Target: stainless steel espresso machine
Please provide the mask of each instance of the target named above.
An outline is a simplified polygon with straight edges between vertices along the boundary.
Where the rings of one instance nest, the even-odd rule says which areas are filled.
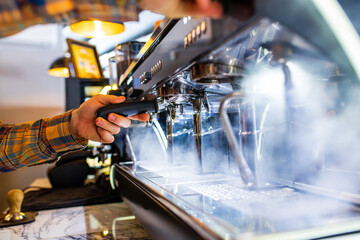
[[[258,0],[248,1],[223,2],[228,15],[222,19],[192,19],[164,20],[121,79],[119,85],[128,100],[127,105],[112,106],[101,113],[114,111],[126,115],[147,111],[152,115],[147,124],[136,123],[119,138],[119,151],[113,158],[111,182],[153,239],[316,239],[360,236],[360,106],[360,59],[360,42],[352,9],[359,9],[359,1],[313,0]]]

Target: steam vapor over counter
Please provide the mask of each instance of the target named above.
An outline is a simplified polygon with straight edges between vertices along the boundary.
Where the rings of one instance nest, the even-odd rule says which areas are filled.
[[[127,102],[108,105],[99,109],[96,114],[96,118],[99,117],[106,119],[110,113],[115,113],[122,116],[126,117],[128,116],[135,115],[148,112],[152,112],[157,113],[158,109],[158,105],[157,105],[156,101],[131,101]]]

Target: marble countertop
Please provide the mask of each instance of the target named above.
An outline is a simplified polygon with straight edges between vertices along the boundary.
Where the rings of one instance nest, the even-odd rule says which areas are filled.
[[[39,211],[34,222],[28,224],[9,227],[4,228],[0,228],[0,239],[12,240],[25,239],[23,240],[44,239],[60,239],[64,240],[71,239],[131,239],[135,240],[150,239],[149,237],[125,203],[112,203],[78,207],[63,208],[51,210]],[[47,188],[52,188],[47,178],[38,178],[29,186],[39,186]]]
[[[125,203],[112,203],[90,206],[66,208],[53,210],[40,211],[36,218],[35,222],[27,224],[4,228],[0,228],[0,239],[76,239],[150,239],[145,231],[137,221]]]

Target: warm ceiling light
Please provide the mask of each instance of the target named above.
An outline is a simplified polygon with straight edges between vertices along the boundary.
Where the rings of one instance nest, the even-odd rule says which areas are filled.
[[[49,68],[48,73],[50,75],[56,77],[61,77],[66,78],[70,76],[68,67],[66,66],[65,59],[64,57],[60,57],[53,62]]]
[[[102,37],[115,35],[121,33],[125,30],[125,26],[121,23],[110,22],[95,20],[85,20],[70,25],[71,32],[72,31],[86,38]]]

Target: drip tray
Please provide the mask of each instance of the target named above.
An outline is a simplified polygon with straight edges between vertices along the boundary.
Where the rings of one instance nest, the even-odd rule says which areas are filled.
[[[360,220],[359,215],[360,210],[356,205],[314,193],[302,191],[288,186],[273,186],[258,188],[249,188],[244,185],[239,175],[235,173],[212,173],[200,174],[192,173],[183,167],[176,167],[170,168],[166,166],[146,165],[137,166],[134,173],[132,169],[125,166],[124,170],[131,172],[125,176],[138,178],[136,182],[141,188],[146,190],[146,194],[140,198],[151,195],[151,199],[157,199],[156,203],[161,203],[160,209],[166,209],[180,218],[190,222],[189,226],[197,226],[191,221],[200,222],[223,238],[238,239],[249,233],[259,235],[276,233],[284,234],[284,240],[288,236],[294,236],[298,231],[306,233],[306,239],[324,235],[323,229],[333,229],[334,226],[339,228],[330,234],[342,233],[359,230],[358,224]],[[348,223],[354,223],[350,228]],[[124,193],[129,192],[124,189]]]
[[[276,199],[279,200],[283,200],[286,198],[299,196],[299,193],[293,189],[288,187],[280,188],[270,187],[266,188],[252,189],[247,189],[237,183],[233,183],[224,181],[217,181],[213,182],[200,184],[195,184],[189,187],[191,189],[199,193],[212,199],[217,201],[232,200],[242,200],[259,202],[263,201],[267,201]]]
[[[173,169],[170,171],[158,171],[155,176],[153,172],[149,179],[165,190],[171,192],[196,207],[202,209],[204,208],[204,204],[211,208],[220,208],[226,211],[232,210],[241,213],[241,216],[247,216],[253,219],[265,219],[278,227],[288,221],[299,224],[298,226],[304,227],[304,225],[314,226],[323,224],[329,218],[348,218],[352,215],[355,208],[349,204],[330,198],[326,198],[316,195],[303,192],[287,186],[279,186],[271,185],[267,187],[249,188],[243,184],[241,178],[235,175],[221,173],[193,174],[184,174],[184,169]],[[297,228],[292,223],[290,228]],[[300,223],[296,220],[302,219]]]

